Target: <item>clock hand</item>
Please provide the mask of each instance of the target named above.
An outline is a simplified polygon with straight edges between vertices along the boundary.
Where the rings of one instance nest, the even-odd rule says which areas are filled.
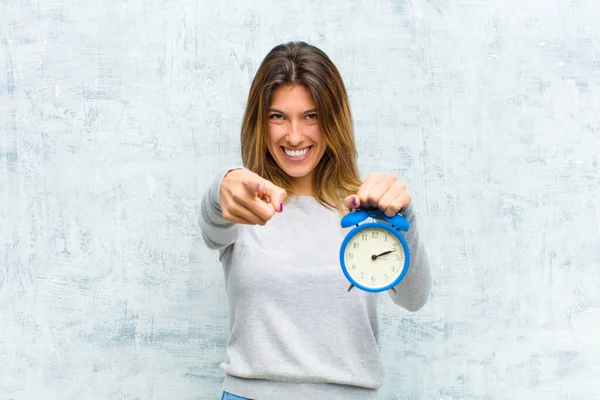
[[[386,255],[395,251],[397,250],[389,250],[376,255],[375,254],[371,256],[372,261],[373,260],[377,260],[376,259],[381,256]]]

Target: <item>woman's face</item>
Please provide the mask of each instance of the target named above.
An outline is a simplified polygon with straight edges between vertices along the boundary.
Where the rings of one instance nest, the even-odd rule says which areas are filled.
[[[316,106],[309,91],[302,85],[285,85],[277,88],[273,93],[268,116],[268,150],[279,166],[290,177],[298,195],[312,195],[312,180],[314,168],[318,165],[327,147],[323,141],[319,126]]]

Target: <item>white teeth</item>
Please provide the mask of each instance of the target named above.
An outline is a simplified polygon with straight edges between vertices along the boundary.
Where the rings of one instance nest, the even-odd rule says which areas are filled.
[[[303,156],[307,153],[310,148],[311,147],[301,150],[292,150],[284,149],[287,155],[294,158],[299,158]]]

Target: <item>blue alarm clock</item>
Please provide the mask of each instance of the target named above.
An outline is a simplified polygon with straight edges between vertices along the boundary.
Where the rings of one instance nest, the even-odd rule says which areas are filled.
[[[408,244],[399,231],[408,231],[409,224],[406,218],[400,214],[389,217],[379,210],[370,210],[360,209],[344,216],[341,221],[341,227],[346,228],[356,225],[346,236],[342,243],[339,256],[342,270],[350,284],[348,291],[355,287],[368,292],[380,292],[391,289],[395,292],[394,288],[404,277],[409,269],[410,257]],[[368,218],[373,218],[374,222],[360,223]]]

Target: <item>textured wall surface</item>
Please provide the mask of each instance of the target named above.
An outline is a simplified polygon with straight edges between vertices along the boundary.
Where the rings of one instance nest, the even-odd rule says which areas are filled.
[[[221,271],[216,255],[202,246],[197,223],[199,198],[218,169],[239,161],[238,131],[250,81],[263,56],[278,42],[303,38],[325,50],[340,68],[351,96],[363,175],[373,170],[398,173],[412,191],[436,278],[430,303],[418,313],[408,314],[381,297],[382,350],[388,374],[381,399],[596,399],[600,390],[600,32],[600,2],[593,0],[422,0],[230,3],[203,0],[51,1],[0,0],[0,399],[218,399],[228,320]]]

